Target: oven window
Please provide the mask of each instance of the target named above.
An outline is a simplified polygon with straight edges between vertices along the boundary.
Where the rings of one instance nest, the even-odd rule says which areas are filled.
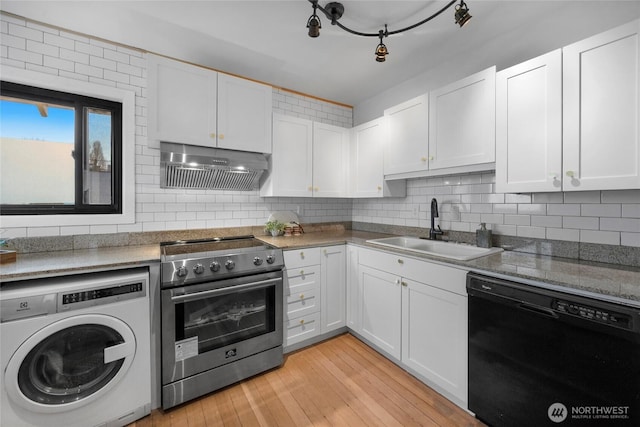
[[[231,293],[204,299],[182,303],[175,306],[176,314],[175,319],[176,341],[197,337],[199,354],[218,348],[275,331],[275,286],[265,288]]]

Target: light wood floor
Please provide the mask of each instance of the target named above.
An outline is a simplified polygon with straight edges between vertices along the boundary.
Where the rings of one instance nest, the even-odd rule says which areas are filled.
[[[482,426],[484,425],[348,333],[287,355],[283,366],[164,412],[159,409],[128,427],[168,426],[190,427],[237,426],[400,426]]]

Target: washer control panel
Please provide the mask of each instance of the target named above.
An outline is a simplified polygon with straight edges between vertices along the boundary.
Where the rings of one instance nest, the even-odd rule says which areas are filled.
[[[64,305],[112,297],[115,297],[133,293],[140,293],[143,289],[143,283],[136,283],[132,284],[129,284],[83,291],[81,291],[70,293],[62,294],[62,304]]]

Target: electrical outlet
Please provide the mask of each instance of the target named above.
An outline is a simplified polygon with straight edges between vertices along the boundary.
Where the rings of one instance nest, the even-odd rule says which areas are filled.
[[[296,208],[296,213],[299,217],[302,216],[303,216],[303,210],[304,212],[303,206],[299,205],[297,205]]]
[[[420,205],[416,204],[414,206],[413,204],[412,212],[413,218],[419,218],[420,212]]]

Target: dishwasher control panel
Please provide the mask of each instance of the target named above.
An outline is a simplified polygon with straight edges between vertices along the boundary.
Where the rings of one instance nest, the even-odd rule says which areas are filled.
[[[589,306],[582,304],[561,300],[554,300],[552,306],[553,309],[563,313],[598,322],[626,329],[631,329],[633,328],[631,316],[596,307]]]

